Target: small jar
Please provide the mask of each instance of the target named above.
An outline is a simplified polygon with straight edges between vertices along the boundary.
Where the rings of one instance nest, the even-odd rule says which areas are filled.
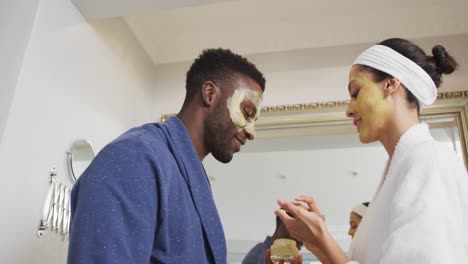
[[[281,238],[283,239],[277,239],[275,240],[270,248],[271,255],[271,259],[274,264],[279,264],[281,260],[285,264],[289,264],[296,260],[299,254],[299,251],[296,244],[296,241],[289,239]]]

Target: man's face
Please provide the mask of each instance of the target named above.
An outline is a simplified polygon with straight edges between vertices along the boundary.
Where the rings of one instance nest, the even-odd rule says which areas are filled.
[[[240,151],[241,146],[245,144],[246,139],[253,140],[255,136],[255,131],[254,122],[258,117],[260,111],[263,93],[261,87],[254,81],[249,78],[243,78],[234,84],[230,96],[221,98],[210,113],[206,121],[206,136],[205,141],[209,150],[216,159],[221,162],[226,163],[231,161],[234,153]]]

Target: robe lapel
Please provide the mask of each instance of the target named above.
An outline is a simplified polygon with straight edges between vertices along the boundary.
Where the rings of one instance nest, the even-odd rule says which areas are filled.
[[[227,254],[226,251],[226,245],[223,228],[219,216],[212,194],[211,187],[207,175],[185,127],[181,120],[177,117],[172,117],[163,124],[168,129],[163,129],[168,139],[170,147],[173,151],[175,157],[182,174],[186,181],[191,193],[192,197],[194,203],[201,221],[211,252],[216,263],[226,263]]]

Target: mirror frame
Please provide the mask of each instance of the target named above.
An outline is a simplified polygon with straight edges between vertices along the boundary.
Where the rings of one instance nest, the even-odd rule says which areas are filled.
[[[321,135],[328,134],[355,133],[356,130],[349,118],[344,114],[349,103],[349,100],[333,101],[312,103],[268,106],[262,107],[261,113],[259,118],[255,124],[257,138]],[[441,120],[446,119],[453,120],[456,124],[460,138],[460,142],[465,166],[468,167],[468,122],[467,118],[468,114],[468,90],[462,91],[443,92],[439,93],[436,102],[430,106],[426,106],[421,110],[420,119],[429,123],[433,120]],[[165,114],[161,116],[160,122],[162,123],[174,114]]]
[[[80,175],[76,175],[73,163],[74,159],[73,158],[73,151],[74,147],[81,145],[85,145],[89,147],[89,149],[92,153],[94,158],[96,154],[91,144],[88,140],[84,139],[76,139],[72,144],[69,149],[69,150],[66,151],[67,157],[67,164],[68,172],[73,182],[77,181]],[[92,160],[91,158],[90,163]]]

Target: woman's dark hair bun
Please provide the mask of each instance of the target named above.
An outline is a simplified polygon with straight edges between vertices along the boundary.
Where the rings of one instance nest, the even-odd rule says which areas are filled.
[[[458,65],[454,58],[448,54],[448,53],[444,47],[440,45],[437,45],[432,48],[433,59],[435,63],[437,68],[436,70],[442,74],[449,74],[453,72],[457,67]]]

